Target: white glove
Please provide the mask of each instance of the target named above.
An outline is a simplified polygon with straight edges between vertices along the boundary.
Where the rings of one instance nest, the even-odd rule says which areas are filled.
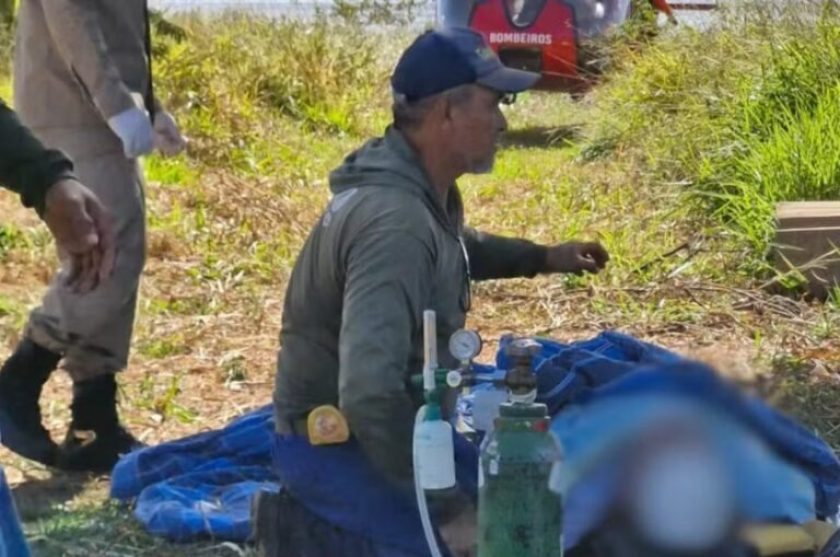
[[[120,113],[108,119],[108,125],[122,141],[125,156],[130,159],[134,159],[151,152],[154,148],[153,129],[148,115],[145,111],[135,107]]]
[[[172,115],[164,110],[156,114],[154,125],[154,138],[155,146],[164,156],[174,156],[183,151],[186,146],[187,142],[181,133]]]

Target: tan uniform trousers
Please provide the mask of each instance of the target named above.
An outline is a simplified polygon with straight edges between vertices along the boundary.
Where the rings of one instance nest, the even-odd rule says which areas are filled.
[[[106,129],[87,129],[34,131],[45,144],[62,150],[74,161],[76,176],[94,192],[112,213],[117,239],[117,257],[113,275],[91,292],[83,295],[74,293],[61,284],[67,271],[64,267],[54,276],[40,306],[31,312],[25,334],[36,343],[63,356],[63,367],[76,382],[118,372],[127,366],[138,298],[139,279],[145,263],[145,208],[143,175],[137,160],[128,160],[123,154],[118,140]]]

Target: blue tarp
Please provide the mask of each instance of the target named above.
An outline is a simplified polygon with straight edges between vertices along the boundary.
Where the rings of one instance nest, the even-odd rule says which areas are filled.
[[[554,417],[552,428],[563,442],[569,471],[577,470],[578,482],[569,488],[564,525],[572,545],[597,521],[597,506],[609,498],[609,490],[599,474],[586,472],[583,462],[618,438],[617,430],[632,436],[634,427],[662,417],[663,408],[693,408],[697,415],[715,416],[709,426],[732,432],[726,437],[741,467],[760,467],[752,472],[757,482],[773,483],[774,497],[760,498],[754,489],[742,490],[759,517],[795,521],[808,515],[834,516],[840,500],[840,464],[828,446],[803,428],[756,399],[742,395],[703,366],[690,363],[665,350],[618,333],[604,333],[590,340],[569,345],[541,338],[543,348],[538,360],[539,398],[548,405]],[[249,531],[249,497],[259,489],[277,489],[271,454],[274,438],[270,406],[238,419],[223,429],[144,449],[126,456],[116,467],[112,476],[112,496],[122,500],[136,499],[136,516],[151,532],[175,541],[187,541],[210,536],[221,540],[244,541]],[[467,395],[458,406],[469,422],[472,399]],[[328,517],[345,527],[357,520],[358,516]],[[753,447],[758,441],[762,449],[754,454],[740,451],[739,446]],[[319,514],[325,519],[333,505],[326,501]],[[496,362],[500,369],[506,367],[501,349]],[[363,486],[356,486],[355,497],[363,497]],[[309,509],[318,511],[317,501]],[[613,426],[620,421],[624,429]]]
[[[195,435],[180,440],[138,450],[123,457],[112,473],[111,497],[121,500],[136,499],[135,515],[150,533],[176,541],[189,541],[205,536],[211,536],[221,540],[243,541],[248,537],[250,526],[250,498],[259,490],[277,490],[276,476],[271,467],[271,433],[273,429],[273,412],[269,405],[235,420],[225,428]]]
[[[24,537],[9,486],[2,468],[0,468],[0,557],[29,557],[30,553]]]

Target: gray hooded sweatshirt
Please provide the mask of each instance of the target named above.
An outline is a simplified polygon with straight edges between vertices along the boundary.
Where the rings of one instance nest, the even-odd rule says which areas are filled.
[[[453,184],[445,206],[429,181],[416,153],[398,130],[390,127],[383,138],[373,139],[352,154],[329,176],[333,198],[310,234],[295,265],[286,293],[274,400],[279,433],[295,431],[295,423],[316,406],[330,404],[339,408],[349,423],[350,432],[376,467],[389,479],[405,486],[411,479],[411,440],[415,413],[422,402],[422,394],[409,387],[410,376],[421,373],[423,360],[423,310],[436,311],[440,364],[448,366],[457,364],[447,350],[449,336],[464,325],[469,302],[468,280],[531,276],[544,271],[546,248],[527,241],[484,234],[463,226],[463,208],[458,188]]]

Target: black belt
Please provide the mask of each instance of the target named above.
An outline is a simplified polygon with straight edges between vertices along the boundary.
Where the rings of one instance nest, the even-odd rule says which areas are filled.
[[[297,435],[305,437],[308,439],[308,421],[306,416],[292,419],[282,419],[277,422],[277,430],[280,434],[287,435]]]

